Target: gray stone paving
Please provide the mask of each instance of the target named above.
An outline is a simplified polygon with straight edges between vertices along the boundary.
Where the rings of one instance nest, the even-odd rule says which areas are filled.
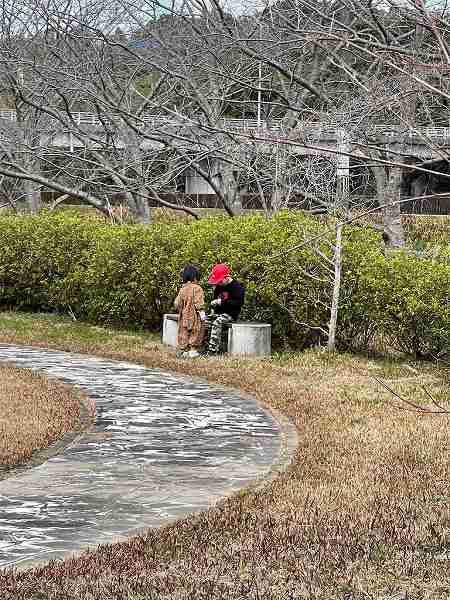
[[[97,419],[90,431],[80,436],[61,453],[40,465],[16,473],[0,482],[0,566],[19,565],[60,557],[71,552],[119,539],[150,526],[155,526],[209,506],[227,493],[237,490],[268,471],[272,463],[277,460],[280,444],[280,429],[270,415],[254,401],[227,390],[160,370],[150,369],[133,364],[42,349],[0,345],[0,361],[43,371],[48,375],[82,388],[97,403]]]

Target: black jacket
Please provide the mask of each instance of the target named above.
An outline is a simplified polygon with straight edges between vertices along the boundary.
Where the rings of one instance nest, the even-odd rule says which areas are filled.
[[[214,290],[214,299],[221,298],[221,304],[213,307],[216,314],[223,314],[225,313],[231,316],[233,320],[237,320],[244,302],[245,288],[238,280],[233,280],[227,285],[217,285]]]

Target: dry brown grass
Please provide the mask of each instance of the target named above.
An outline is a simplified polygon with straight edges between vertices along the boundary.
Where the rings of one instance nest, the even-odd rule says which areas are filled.
[[[364,600],[449,600],[450,520],[448,488],[449,452],[448,417],[415,414],[398,408],[390,396],[375,383],[373,376],[388,381],[398,391],[425,402],[423,383],[444,402],[448,402],[448,374],[425,364],[404,365],[399,361],[381,361],[311,352],[265,360],[216,359],[193,362],[177,360],[172,352],[137,335],[111,334],[101,342],[78,342],[63,332],[48,345],[128,360],[198,376],[250,392],[266,405],[275,407],[291,417],[299,433],[299,446],[290,468],[266,487],[237,495],[203,513],[121,544],[107,545],[79,557],[21,573],[10,571],[0,574],[0,590],[5,600],[70,600],[231,599],[286,600],[290,598]],[[17,335],[3,326],[2,339],[45,345],[42,322],[40,340],[34,332]]]
[[[58,439],[66,432],[73,428],[79,417],[79,402],[69,387],[49,380],[41,375],[29,370],[7,366],[0,368],[0,467],[7,467],[22,463],[29,459],[35,450],[45,448]]]
[[[410,244],[418,241],[429,242],[432,244],[450,244],[450,215],[402,215],[401,219],[405,229],[407,239]],[[372,213],[363,215],[358,222],[362,224],[375,224],[380,225],[383,221],[381,213]]]

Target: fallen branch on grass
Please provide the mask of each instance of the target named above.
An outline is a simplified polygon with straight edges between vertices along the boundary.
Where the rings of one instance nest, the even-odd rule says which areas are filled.
[[[410,408],[402,407],[406,410],[414,411],[422,413],[431,414],[445,414],[450,415],[450,409],[444,407],[440,404],[437,401],[427,389],[423,386],[420,386],[426,395],[432,402],[432,406],[422,406],[405,398],[399,394],[383,381],[379,379],[374,377],[375,381],[392,394],[396,398],[409,407]]]

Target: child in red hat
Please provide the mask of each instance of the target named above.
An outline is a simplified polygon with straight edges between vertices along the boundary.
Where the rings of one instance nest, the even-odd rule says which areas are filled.
[[[210,337],[207,349],[207,355],[215,355],[220,352],[223,336],[224,325],[237,320],[244,302],[245,292],[245,287],[238,281],[232,278],[230,268],[225,264],[221,263],[215,265],[208,280],[208,283],[215,286],[213,296],[215,297],[211,303],[216,316],[212,324],[211,329]]]

